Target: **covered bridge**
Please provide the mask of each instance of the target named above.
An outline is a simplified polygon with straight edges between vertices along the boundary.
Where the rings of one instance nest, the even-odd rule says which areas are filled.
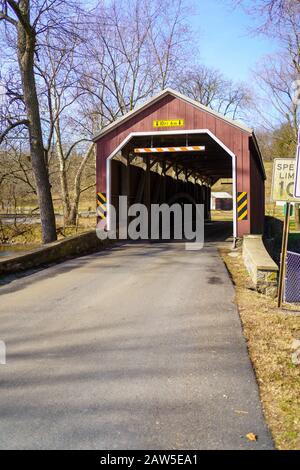
[[[258,234],[263,232],[264,218],[264,189],[265,173],[261,155],[254,132],[242,123],[230,119],[171,89],[165,89],[145,103],[106,127],[94,139],[97,147],[96,162],[96,177],[97,193],[105,194],[107,202],[117,206],[118,195],[128,195],[129,203],[143,202],[147,205],[154,203],[174,203],[177,194],[205,205],[205,214],[208,219],[210,214],[211,187],[221,178],[232,178],[233,212],[233,237],[241,237],[246,234]],[[106,215],[108,228],[110,216],[109,210]]]

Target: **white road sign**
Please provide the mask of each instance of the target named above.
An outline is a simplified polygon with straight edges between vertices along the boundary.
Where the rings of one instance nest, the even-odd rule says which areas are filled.
[[[295,180],[294,195],[296,198],[300,198],[300,126],[299,128],[298,137],[298,141],[296,157],[296,175]]]
[[[273,165],[272,194],[272,201],[295,201],[294,195],[295,173],[296,163],[295,159],[291,158],[275,158]]]

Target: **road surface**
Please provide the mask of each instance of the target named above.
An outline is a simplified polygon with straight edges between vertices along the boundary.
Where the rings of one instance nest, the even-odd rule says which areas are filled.
[[[0,365],[0,448],[13,449],[272,449],[272,441],[263,419],[257,387],[243,337],[238,313],[234,303],[234,290],[226,270],[213,243],[200,252],[184,251],[184,244],[158,243],[123,246],[63,263],[7,283],[0,288],[0,339],[7,345],[7,365]],[[258,442],[247,441],[246,434],[251,432],[258,435]]]

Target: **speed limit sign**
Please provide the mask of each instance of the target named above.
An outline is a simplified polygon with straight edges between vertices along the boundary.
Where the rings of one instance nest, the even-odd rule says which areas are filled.
[[[295,179],[296,163],[295,159],[291,158],[275,158],[273,165],[272,194],[272,201],[283,201],[300,202],[300,199],[294,199],[294,189]]]

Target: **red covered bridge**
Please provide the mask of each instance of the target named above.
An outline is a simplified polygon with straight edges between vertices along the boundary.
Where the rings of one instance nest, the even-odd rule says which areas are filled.
[[[253,130],[241,123],[230,119],[171,89],[166,89],[141,106],[128,113],[102,130],[94,139],[97,146],[96,168],[97,192],[106,193],[107,202],[117,206],[118,195],[128,195],[129,203],[142,202],[148,206],[152,203],[173,203],[177,195],[187,195],[197,203],[204,203],[206,219],[210,218],[210,188],[221,178],[230,178],[232,182],[233,206],[233,237],[239,237],[251,233],[257,234],[263,232],[264,218],[264,189],[265,173],[261,155]],[[110,215],[108,211],[107,216],[108,227]]]

